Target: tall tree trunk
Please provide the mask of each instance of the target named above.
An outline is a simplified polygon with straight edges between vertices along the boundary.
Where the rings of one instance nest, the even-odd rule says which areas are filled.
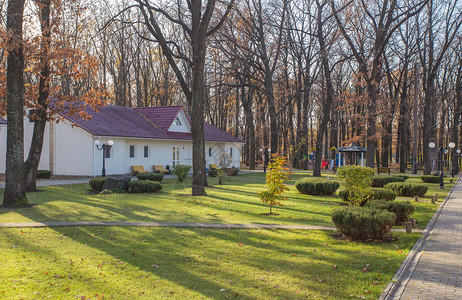
[[[324,77],[326,89],[325,94],[325,99],[323,102],[322,110],[321,119],[317,133],[316,143],[315,166],[314,164],[313,176],[317,177],[321,176],[322,145],[324,136],[327,131],[327,126],[329,122],[330,118],[331,107],[333,102],[334,92],[333,86],[331,78],[331,74],[328,57],[323,30],[322,7],[318,0],[316,1],[318,9],[317,25],[318,27],[317,36],[319,43],[320,52],[320,56]]]
[[[25,207],[29,205],[26,195],[24,169],[24,119],[23,115],[24,99],[24,77],[23,73],[24,67],[23,38],[23,24],[24,0],[9,0],[7,10],[7,31],[12,35],[8,40],[7,75],[7,141],[6,164],[6,178],[3,203],[4,207]]]
[[[408,117],[408,102],[409,104],[408,95],[408,86],[409,88],[408,79],[408,67],[405,63],[405,68],[403,78],[403,86],[400,95],[400,103],[398,121],[398,139],[399,155],[400,173],[405,173],[407,166],[407,154],[409,149],[408,146],[408,126],[409,124],[407,119]]]
[[[50,37],[50,0],[43,0],[40,5],[42,40],[41,39],[40,60],[41,68],[39,84],[39,90],[38,105],[36,109],[34,126],[31,144],[28,157],[25,163],[26,191],[36,191],[36,176],[42,152],[45,129],[47,121],[47,101],[49,94],[49,78],[50,74],[49,57],[49,50],[51,42]]]

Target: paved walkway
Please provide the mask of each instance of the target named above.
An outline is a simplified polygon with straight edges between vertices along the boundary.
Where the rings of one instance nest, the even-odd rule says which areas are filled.
[[[421,238],[416,244],[401,268],[397,273],[396,282],[392,283],[384,292],[381,299],[462,299],[462,180],[459,179],[448,198],[447,198],[425,230]]]

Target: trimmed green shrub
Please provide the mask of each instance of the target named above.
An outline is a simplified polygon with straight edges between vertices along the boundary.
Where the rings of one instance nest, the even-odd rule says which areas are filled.
[[[392,201],[396,199],[397,195],[394,191],[389,190],[382,188],[374,188],[373,191],[373,196],[374,200],[379,200],[379,199],[388,201]]]
[[[91,185],[92,190],[100,192],[102,191],[102,188],[107,178],[105,177],[96,177],[89,180],[90,187]]]
[[[409,200],[404,202],[400,201],[390,202],[382,200],[375,200],[365,205],[372,209],[379,209],[386,210],[392,212],[396,214],[396,218],[395,225],[399,225],[403,224],[408,221],[410,215],[414,212],[415,208]]]
[[[347,197],[349,204],[356,205],[361,205],[365,202],[369,201],[372,193],[371,185],[373,176],[375,171],[371,168],[364,167],[352,165],[348,165],[338,169],[338,176],[345,181],[345,190],[348,194],[348,197]]]
[[[372,188],[372,192],[367,198],[366,196],[366,200],[363,201],[358,205],[363,206],[368,202],[374,199],[376,200],[380,199],[388,201],[392,201],[396,199],[397,194],[393,191],[381,188],[374,188],[373,190]],[[349,193],[345,190],[339,191],[339,195],[344,202],[351,202],[348,198]]]
[[[372,182],[371,186],[374,187],[382,187],[387,184],[393,182],[404,182],[405,180],[404,178],[396,176],[377,175],[372,178]]]
[[[139,179],[137,180],[148,180],[153,181],[162,182],[164,175],[160,173],[139,173],[135,176]]]
[[[137,180],[139,181],[134,181],[130,182],[129,187],[129,192],[132,193],[153,193],[162,190],[162,185],[158,182],[151,181],[147,180]]]
[[[439,176],[429,175],[423,175],[422,177],[421,175],[421,180],[426,183],[439,183]]]
[[[215,169],[211,169],[209,170],[208,171],[208,175],[211,177],[216,177],[218,175],[218,171],[220,171]]]
[[[51,171],[47,170],[39,170],[38,169],[36,178],[40,178],[49,179],[51,177],[52,173]]]
[[[189,173],[191,166],[187,165],[178,165],[173,169],[173,173],[177,176],[179,182],[184,182],[184,181]]]
[[[409,176],[404,174],[396,174],[392,176],[399,177],[400,177],[404,179],[405,181],[409,179]]]
[[[428,190],[428,186],[414,184],[398,182],[393,182],[395,183],[390,183],[384,186],[387,189],[391,190],[395,192],[400,196],[412,197],[417,196],[423,197]]]
[[[387,235],[395,222],[396,218],[395,214],[385,210],[367,208],[365,207],[344,207],[333,210],[332,215],[332,220],[339,231],[343,234],[355,240],[381,240]]]
[[[333,195],[340,186],[339,182],[333,181],[324,181],[317,179],[306,178],[298,180],[294,185],[301,194],[314,195]]]

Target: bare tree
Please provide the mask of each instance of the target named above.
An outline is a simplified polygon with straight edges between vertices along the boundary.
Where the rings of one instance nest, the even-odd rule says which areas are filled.
[[[204,109],[205,63],[207,48],[207,41],[223,24],[232,7],[234,0],[225,3],[219,2],[220,7],[216,8],[217,0],[208,0],[205,4],[201,0],[177,1],[175,9],[169,11],[167,3],[154,3],[147,0],[135,0],[142,14],[144,23],[152,37],[151,39],[158,43],[174,72],[191,107],[191,129],[193,144],[193,166],[192,195],[197,196],[206,195],[205,187],[207,183],[205,168],[204,123]],[[190,49],[191,56],[189,57],[180,49],[179,45],[166,34],[168,27],[179,26]],[[187,85],[188,80],[180,69],[177,59],[185,60],[191,69],[191,85]],[[222,13],[211,23],[214,14],[219,14],[218,10]]]
[[[7,123],[8,121],[7,138],[6,167],[6,178],[3,205],[6,207],[24,207],[29,205],[26,195],[24,169],[24,121],[23,117],[24,101],[24,79],[23,72],[24,68],[23,29],[24,0],[9,0],[7,11],[7,29],[9,36],[7,43],[8,50],[7,67]]]

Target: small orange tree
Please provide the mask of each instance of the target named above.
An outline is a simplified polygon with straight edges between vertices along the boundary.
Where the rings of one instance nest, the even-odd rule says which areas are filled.
[[[268,169],[266,176],[266,182],[268,189],[263,191],[258,194],[262,202],[268,204],[270,208],[270,214],[272,214],[272,206],[277,205],[284,206],[281,202],[282,200],[286,200],[286,197],[282,197],[283,192],[289,190],[288,186],[284,185],[284,180],[288,180],[290,174],[289,169],[284,166],[287,162],[285,157],[283,157],[278,154],[273,154],[272,159],[269,164]]]

